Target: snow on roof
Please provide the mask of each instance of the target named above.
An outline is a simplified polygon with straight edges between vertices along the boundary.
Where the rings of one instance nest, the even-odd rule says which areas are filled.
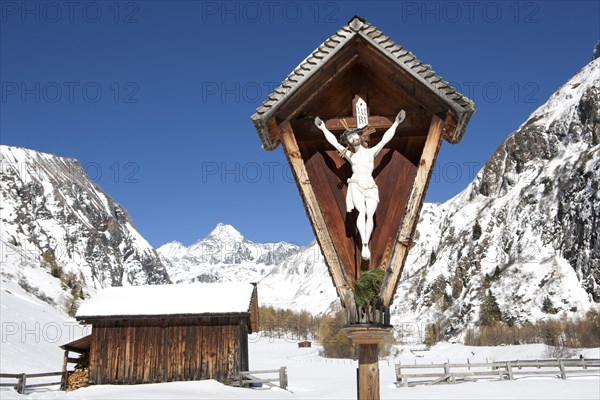
[[[241,313],[247,313],[250,309],[254,285],[250,283],[209,283],[115,287],[105,288],[92,298],[83,302],[77,311],[76,318],[81,319],[92,317],[127,316],[191,315],[206,314]]]

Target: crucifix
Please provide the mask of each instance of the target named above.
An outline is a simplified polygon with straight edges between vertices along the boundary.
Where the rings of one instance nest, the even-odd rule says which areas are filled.
[[[342,304],[346,309],[346,333],[358,347],[357,395],[360,400],[379,399],[378,344],[391,332],[390,307],[407,257],[436,159],[443,139],[451,143],[459,143],[475,108],[472,101],[459,93],[428,66],[420,62],[415,56],[360,17],[356,16],[305,58],[258,108],[251,118],[265,150],[274,150],[281,144],[294,175],[299,193]],[[364,276],[381,277],[380,287],[372,291],[368,305],[358,305],[356,295],[357,282]],[[315,118],[317,114],[327,119]]]
[[[375,128],[369,125],[369,118],[367,102],[357,94],[353,100],[353,117],[348,117],[349,125],[345,118],[338,119],[345,129],[338,140],[334,134],[328,129],[327,124],[333,125],[338,122],[330,120],[326,124],[317,116],[314,123],[323,133],[328,142],[339,151],[339,155],[347,160],[352,165],[352,176],[347,179],[348,186],[346,198],[346,209],[348,213],[356,209],[358,213],[356,224],[361,240],[361,256],[363,260],[370,260],[371,256],[369,245],[374,223],[373,219],[379,200],[379,190],[372,175],[375,167],[375,158],[383,148],[394,136],[397,128],[405,119],[406,115],[405,111],[401,110],[387,129],[380,142],[369,148],[369,135],[374,132]]]

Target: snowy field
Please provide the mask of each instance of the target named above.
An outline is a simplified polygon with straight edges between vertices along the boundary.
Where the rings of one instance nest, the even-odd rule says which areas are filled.
[[[299,349],[294,339],[274,339],[255,335],[250,338],[250,370],[276,369],[285,365],[288,371],[289,391],[278,389],[242,389],[225,386],[215,381],[179,382],[129,386],[93,386],[66,393],[54,389],[39,389],[26,395],[20,395],[8,388],[0,389],[0,399],[197,399],[356,399],[356,361],[324,359],[318,355],[318,347]],[[514,381],[497,381],[489,380],[451,385],[423,386],[396,389],[394,363],[466,362],[467,357],[472,362],[543,358],[546,347],[542,345],[487,347],[472,347],[455,344],[441,343],[426,351],[413,351],[408,347],[401,347],[398,358],[380,361],[381,399],[600,399],[600,376],[572,377],[562,381],[557,375],[529,377],[519,377]],[[2,321],[1,372],[10,373],[59,371],[62,363],[62,352],[57,346],[73,339],[72,335],[83,333],[75,321],[61,314],[46,304],[32,297],[15,284],[4,281],[0,291],[1,317]],[[600,348],[578,351],[587,358],[600,358]]]
[[[36,399],[200,399],[355,399],[355,376],[356,360],[329,360],[318,356],[318,348],[299,349],[294,341],[254,337],[250,347],[251,370],[274,369],[284,366],[288,367],[289,391],[278,389],[242,389],[225,386],[215,381],[183,382],[129,386],[99,386],[84,388],[69,393],[46,389],[23,396],[9,390],[0,391],[1,398],[12,399],[30,398]],[[406,388],[395,388],[394,362],[414,362],[414,357],[403,357],[395,360],[384,360],[380,362],[381,389],[381,399],[596,399],[600,398],[600,376],[574,377],[563,381],[556,376],[540,377],[522,377],[515,380],[502,382],[490,380],[452,385],[422,386]],[[541,345],[509,346],[495,348],[489,347],[471,347],[441,343],[416,360],[420,363],[449,359],[453,362],[465,361],[467,356],[473,360],[491,360],[540,358],[546,348]],[[583,352],[586,357],[598,357],[599,349],[588,349]]]

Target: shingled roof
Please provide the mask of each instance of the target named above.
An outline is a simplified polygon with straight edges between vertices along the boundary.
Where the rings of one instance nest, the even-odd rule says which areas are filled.
[[[329,60],[355,37],[360,36],[394,62],[416,80],[421,82],[447,104],[449,108],[456,114],[458,122],[453,132],[446,132],[445,137],[450,143],[456,143],[460,141],[471,116],[475,110],[473,102],[458,91],[434,72],[429,65],[423,63],[416,58],[414,54],[397,44],[375,27],[356,15],[344,26],[322,44],[294,69],[274,92],[269,95],[251,118],[265,149],[272,150],[276,148],[279,143],[272,140],[269,134],[268,123],[280,107]]]

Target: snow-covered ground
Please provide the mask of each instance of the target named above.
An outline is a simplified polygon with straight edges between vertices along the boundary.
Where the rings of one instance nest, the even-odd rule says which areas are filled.
[[[66,393],[53,388],[41,388],[26,395],[20,395],[10,388],[0,388],[0,399],[195,399],[199,398],[222,399],[350,399],[356,397],[356,360],[326,359],[318,355],[318,347],[299,349],[296,340],[289,338],[271,338],[258,334],[250,337],[250,370],[276,369],[285,365],[288,371],[289,391],[278,389],[242,389],[225,386],[215,381],[177,382],[158,384],[123,386],[102,385],[89,387]],[[428,351],[419,351],[413,346],[400,346],[397,358],[380,361],[381,399],[481,399],[504,399],[508,398],[531,399],[600,399],[600,376],[572,377],[562,381],[555,375],[518,378],[514,381],[482,381],[452,385],[422,386],[396,389],[394,364],[444,362],[490,361],[543,358],[546,347],[542,345],[487,347],[471,347],[458,344],[440,343]],[[62,363],[62,352],[57,346],[87,334],[87,330],[80,326],[76,322],[45,303],[33,297],[17,285],[3,280],[0,286],[0,299],[2,332],[0,373],[29,373],[59,371]],[[600,348],[579,350],[585,358],[600,358]]]
[[[254,337],[250,347],[251,369],[276,369],[283,365],[288,368],[289,391],[278,389],[242,389],[225,386],[215,381],[175,382],[170,383],[128,386],[105,385],[89,387],[66,393],[57,391],[36,392],[23,397],[10,389],[0,392],[2,398],[11,399],[31,398],[38,399],[194,399],[200,398],[221,399],[355,399],[356,360],[332,360],[319,357],[317,348],[307,349],[298,348],[295,340],[260,338]],[[596,399],[600,398],[600,376],[573,377],[563,381],[555,376],[518,378],[514,381],[481,380],[477,382],[452,385],[422,386],[403,388],[395,388],[394,364],[401,359],[391,360],[381,360],[380,365],[381,399],[506,399]],[[465,361],[466,357],[495,360],[508,359],[540,358],[544,350],[544,345],[507,346],[495,348],[487,347],[471,347],[441,343],[427,352],[426,357],[418,358],[419,364],[436,360]],[[583,352],[587,357],[598,357],[600,349],[588,349]],[[403,362],[414,361],[414,355],[401,358]]]

